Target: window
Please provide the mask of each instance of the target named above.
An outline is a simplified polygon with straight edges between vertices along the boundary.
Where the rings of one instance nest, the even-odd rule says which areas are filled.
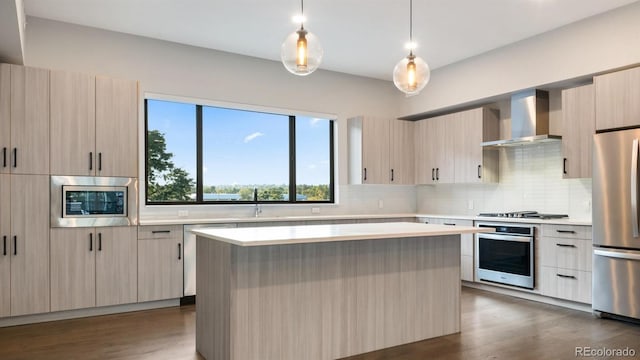
[[[334,201],[333,170],[333,120],[303,116],[270,113],[149,99],[145,101],[146,125],[146,204],[173,204],[252,203],[256,201],[263,203],[313,203]]]

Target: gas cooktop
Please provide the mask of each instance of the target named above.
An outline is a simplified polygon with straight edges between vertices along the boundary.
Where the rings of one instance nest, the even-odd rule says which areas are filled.
[[[535,211],[518,211],[514,212],[492,213],[481,213],[477,216],[484,217],[494,217],[515,218],[528,218],[547,219],[551,219],[568,218],[568,215],[562,214],[542,214]]]

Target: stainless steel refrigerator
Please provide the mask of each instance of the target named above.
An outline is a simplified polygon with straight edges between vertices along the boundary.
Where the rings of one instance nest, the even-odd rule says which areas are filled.
[[[631,129],[596,134],[594,138],[593,159],[593,284],[593,299],[592,306],[594,311],[603,315],[611,314],[640,319],[640,226],[639,212],[640,178],[639,173],[640,129]]]

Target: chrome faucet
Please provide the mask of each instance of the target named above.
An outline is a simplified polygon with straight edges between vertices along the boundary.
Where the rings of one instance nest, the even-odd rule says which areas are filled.
[[[257,188],[254,188],[254,198],[255,208],[254,207],[255,214],[256,219],[262,211],[260,204],[258,202],[258,192]]]

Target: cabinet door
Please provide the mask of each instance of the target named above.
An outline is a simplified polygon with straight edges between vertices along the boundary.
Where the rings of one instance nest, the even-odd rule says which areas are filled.
[[[10,79],[11,71],[11,66],[7,64],[0,64],[0,151],[3,153],[0,153],[0,173],[8,173],[10,169],[9,164],[9,157],[11,149],[11,144],[10,140],[11,134],[10,128],[11,122],[11,83]]]
[[[84,74],[59,71],[51,71],[51,113],[50,117],[51,145],[50,157],[51,174],[58,175],[82,175],[86,176],[95,175],[95,77]]]
[[[98,246],[96,254],[96,306],[104,306],[131,303],[137,302],[137,229],[134,225],[130,227],[112,227],[100,228],[96,230],[98,242]]]
[[[430,140],[430,135],[431,119],[425,120],[417,121],[415,127],[414,145],[415,153],[415,172],[416,184],[431,184],[435,181],[432,179],[432,169],[434,169],[433,164]]]
[[[0,174],[0,262],[0,317],[10,316],[10,269],[11,254],[10,249],[11,242],[10,221],[10,176]]]
[[[51,311],[57,311],[94,307],[96,303],[95,274],[95,263],[96,241],[93,228],[68,228],[64,229],[51,229],[50,235],[51,251]]]
[[[49,174],[49,71],[47,70],[11,65],[11,72],[11,172],[18,174]]]
[[[640,97],[640,67],[634,68],[594,77],[595,92],[596,130],[612,129],[617,128],[640,125],[640,103],[638,100]]]
[[[390,120],[390,168],[391,172],[390,183],[395,184],[415,184],[414,159],[414,140],[415,124],[414,122],[399,120]]]
[[[563,178],[591,178],[592,174],[592,143],[595,132],[595,106],[594,89],[593,85],[587,85],[562,91],[562,128]]]
[[[434,146],[433,150],[435,159],[435,167],[436,183],[453,183],[455,179],[454,175],[455,169],[455,163],[454,152],[456,131],[455,124],[460,114],[455,113],[442,116],[435,119],[434,124],[435,128],[431,138],[432,143]]]
[[[106,78],[97,76],[96,81],[96,149],[98,157],[97,175],[108,176],[137,177],[138,143],[137,131],[138,127],[137,119],[138,109],[138,89],[136,81]]]
[[[499,136],[499,120],[496,114],[491,110],[487,108],[478,108],[461,112],[453,119],[454,155],[455,172],[454,170],[455,183],[471,183],[494,182],[498,181],[498,154],[496,150],[484,150],[481,145],[482,142],[487,141],[497,140]]]
[[[138,301],[140,302],[167,299],[180,298],[183,292],[182,274],[183,270],[183,255],[182,242],[180,238],[168,237],[169,238],[138,240]]]
[[[363,175],[363,183],[368,184],[388,184],[390,180],[389,153],[389,120],[380,118],[364,117],[362,127],[362,153]]]
[[[48,312],[50,307],[49,226],[49,177],[45,175],[11,175],[11,216],[12,242],[11,263],[11,316]]]

